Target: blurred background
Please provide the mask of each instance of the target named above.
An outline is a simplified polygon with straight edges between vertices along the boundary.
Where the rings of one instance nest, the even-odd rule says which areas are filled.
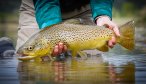
[[[118,25],[122,24],[131,20],[135,20],[136,24],[136,49],[131,53],[127,51],[121,51],[124,49],[119,49],[119,47],[111,50],[113,50],[113,51],[106,53],[102,56],[97,56],[97,60],[95,55],[94,58],[90,58],[87,62],[83,63],[77,62],[65,62],[65,64],[61,62],[54,62],[53,64],[49,63],[42,65],[30,63],[31,64],[24,64],[20,62],[18,66],[18,60],[14,58],[12,59],[1,59],[2,58],[1,54],[0,55],[0,84],[46,84],[51,83],[50,80],[59,80],[57,81],[63,80],[62,75],[64,76],[64,73],[66,73],[65,76],[72,78],[75,80],[81,79],[81,78],[86,80],[87,79],[91,81],[96,81],[95,84],[102,79],[102,75],[106,83],[105,84],[110,80],[112,83],[110,84],[146,84],[146,75],[145,77],[146,71],[146,0],[115,0],[113,8],[113,21],[117,23]],[[0,52],[2,54],[4,50],[9,49],[9,51],[4,53],[3,56],[10,57],[15,53],[10,53],[15,51],[15,47],[17,39],[17,30],[19,18],[19,9],[21,2],[21,0],[0,0]],[[28,67],[21,68],[25,70],[19,71],[20,69],[19,70],[20,65],[26,66]],[[71,65],[73,69],[68,69]],[[58,74],[54,76],[52,73],[56,73]],[[115,49],[114,53],[118,53],[116,54],[112,54]],[[73,73],[70,72],[74,69]],[[10,46],[6,48],[4,46]],[[81,75],[85,73],[85,76]],[[46,83],[46,80],[50,82]],[[2,38],[4,37],[9,37],[7,38]],[[34,83],[38,81],[39,83]],[[108,77],[111,79],[107,79]],[[94,80],[90,80],[90,78],[92,79]],[[106,82],[105,80],[106,78],[107,80]],[[43,83],[40,82],[41,81],[43,81]],[[127,55],[122,55],[125,54]],[[62,70],[57,70],[60,69]],[[40,71],[43,70],[45,71]],[[17,71],[19,72],[18,74]]]
[[[21,1],[22,0],[9,0],[3,1],[1,0],[0,3],[0,37],[7,37],[11,38],[11,39],[14,43],[15,45],[16,41],[17,35],[16,36],[17,32],[18,21],[19,13],[19,9]]]
[[[145,27],[146,23],[145,25],[146,17],[146,1],[144,0],[115,0],[114,6],[113,9],[113,19],[117,24],[121,24],[127,21],[135,19],[139,19],[138,23],[137,21],[137,26],[141,27],[139,28],[142,28],[138,30],[141,31],[142,31],[141,29]],[[14,44],[15,47],[17,35],[17,30],[19,15],[19,9],[21,2],[21,0],[4,0],[6,1],[0,0],[0,37],[9,37],[11,39]],[[138,38],[140,39],[139,36]],[[142,39],[144,40],[143,37]],[[146,39],[145,42],[146,44]]]

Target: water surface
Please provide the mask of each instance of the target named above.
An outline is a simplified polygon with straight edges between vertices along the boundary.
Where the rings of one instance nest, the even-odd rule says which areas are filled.
[[[146,53],[144,48],[140,48],[143,50],[137,49],[136,49],[132,51],[128,51],[124,49],[117,46],[109,52],[101,55],[97,54],[98,55],[89,55],[88,59],[87,60],[75,59],[68,58],[64,61],[46,62],[37,63],[35,62],[19,62],[19,67],[20,67],[18,72],[19,74],[20,83],[23,84],[83,84],[81,83],[86,84],[146,84]]]

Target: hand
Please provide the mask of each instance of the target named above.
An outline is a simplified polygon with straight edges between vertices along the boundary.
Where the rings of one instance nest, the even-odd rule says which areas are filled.
[[[99,26],[105,26],[110,29],[114,31],[116,35],[116,36],[120,36],[119,30],[117,25],[113,22],[112,22],[108,16],[99,16],[98,18],[97,16],[96,24]],[[116,43],[116,38],[113,36],[111,40],[108,41],[108,45],[110,48],[114,48],[113,47]]]
[[[67,51],[67,46],[65,45],[61,42],[59,42],[54,48],[52,54],[53,56],[57,56],[62,53]]]

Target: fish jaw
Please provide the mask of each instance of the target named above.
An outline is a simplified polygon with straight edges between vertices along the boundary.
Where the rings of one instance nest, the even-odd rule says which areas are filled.
[[[34,59],[35,61],[36,58],[40,58],[44,56],[48,56],[49,52],[46,51],[48,50],[43,51],[42,49],[41,51],[29,52],[23,52],[21,55],[20,53],[18,59],[23,61],[28,60],[33,60]]]
[[[35,61],[35,58],[40,58],[44,56],[51,56],[51,52],[50,48],[46,48],[48,47],[45,48],[36,50],[37,51],[31,51],[33,52],[26,51],[24,50],[20,52],[19,50],[17,54],[19,55],[18,59],[22,61],[33,60],[34,59]]]
[[[38,57],[33,54],[35,53],[30,53],[32,54],[28,53],[24,52],[25,51],[18,50],[16,54],[17,54],[18,58],[18,60],[25,61],[26,61],[36,58],[34,57]]]
[[[35,58],[35,56],[24,56],[22,57],[18,57],[19,60],[24,61],[30,60]]]

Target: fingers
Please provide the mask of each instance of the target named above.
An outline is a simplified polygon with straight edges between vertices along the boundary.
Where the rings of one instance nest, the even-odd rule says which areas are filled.
[[[120,36],[120,34],[119,29],[117,25],[111,21],[110,21],[104,25],[106,26],[106,27],[112,30],[113,30],[116,35],[116,36]]]
[[[63,43],[59,42],[61,43],[58,43],[58,52],[60,55],[63,51],[63,47],[64,47]]]
[[[65,45],[64,44],[63,52],[66,52],[67,50],[67,46]]]
[[[120,36],[120,33],[117,25],[115,24],[114,23],[113,30],[115,32],[116,36]]]
[[[59,52],[58,45],[56,45],[53,50],[52,54],[53,56],[57,56]]]
[[[67,46],[60,42],[54,47],[52,54],[54,56],[56,56],[62,53],[67,51]]]
[[[108,45],[110,48],[114,48],[112,47],[114,46],[111,40],[108,41]]]
[[[119,30],[117,25],[112,21],[111,21],[109,17],[105,16],[101,16],[96,20],[96,24],[99,26],[105,26],[110,29],[111,29],[115,32],[116,36],[120,36]]]
[[[120,36],[120,33],[117,25],[111,21],[109,26],[109,24],[107,24],[107,28],[111,29],[112,30],[113,30],[116,35],[116,36]],[[113,48],[116,43],[116,39],[114,35],[111,39],[111,40],[108,41],[108,46],[111,48]]]
[[[116,38],[114,36],[111,38],[112,39],[108,41],[108,46],[111,48],[113,48],[116,43]]]
[[[120,36],[120,33],[117,25],[107,17],[103,16],[102,16],[96,20],[96,24],[99,26],[105,26],[105,27],[110,29],[113,30],[116,36]],[[116,38],[113,36],[108,42],[108,46],[111,48],[113,48],[116,43]]]

